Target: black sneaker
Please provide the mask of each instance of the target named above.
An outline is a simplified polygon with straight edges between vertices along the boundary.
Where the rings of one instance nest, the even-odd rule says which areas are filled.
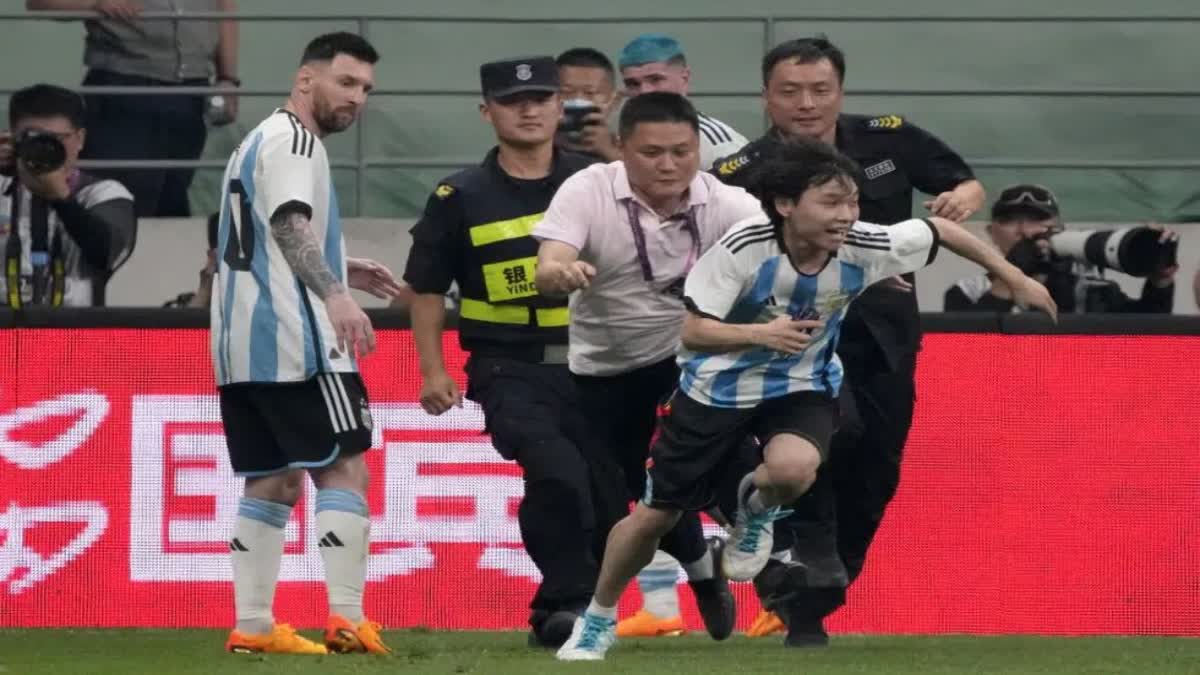
[[[552,613],[538,612],[530,622],[534,624],[527,638],[527,645],[532,648],[556,649],[562,646],[570,636],[576,620],[583,613],[566,610],[560,610]]]
[[[783,606],[796,596],[798,592],[808,586],[808,569],[804,564],[797,562],[782,562],[772,558],[763,570],[753,580],[756,593],[764,609],[778,613]]]
[[[707,631],[714,640],[724,640],[732,634],[736,619],[736,607],[734,597],[729,588],[727,580],[722,574],[720,562],[724,541],[716,537],[710,537],[707,541],[713,561],[714,577],[710,579],[688,582],[692,590]]]
[[[828,647],[829,643],[829,636],[824,628],[822,619],[801,621],[796,620],[788,623],[788,631],[784,643],[785,647],[808,648]]]

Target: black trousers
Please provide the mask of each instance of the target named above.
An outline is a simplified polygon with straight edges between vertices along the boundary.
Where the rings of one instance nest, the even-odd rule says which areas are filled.
[[[789,619],[805,621],[826,617],[845,603],[846,589],[861,573],[868,550],[898,486],[903,449],[911,426],[915,399],[915,360],[908,361],[900,370],[890,370],[881,356],[851,352],[843,359],[846,376],[841,392],[842,418],[833,439],[829,461],[821,467],[813,487],[793,505],[794,512],[785,521],[775,550],[792,545],[794,559],[809,566],[808,585],[788,604]]]
[[[516,461],[523,469],[525,493],[517,514],[524,547],[544,577],[530,605],[535,613],[583,608],[593,594],[602,556],[602,530],[609,525],[598,522],[613,517],[600,515],[594,493],[593,475],[604,476],[603,467],[593,472],[591,458],[598,453],[580,405],[570,373],[565,365],[544,365],[503,358],[472,356],[467,365],[468,397],[481,405],[493,444],[504,458]]]
[[[646,484],[646,464],[652,439],[658,422],[657,409],[676,389],[679,379],[679,372],[674,357],[615,376],[594,376],[574,375],[582,402],[595,434],[619,469],[626,503],[643,498]],[[661,539],[660,548],[680,562],[687,563],[699,560],[706,551],[699,513],[684,513],[677,525]]]
[[[204,96],[158,94],[125,96],[92,94],[86,97],[86,121],[87,135],[81,158],[94,160],[173,159],[190,160],[199,158],[205,146],[207,131],[204,119]],[[194,175],[193,169],[96,169],[91,173],[118,180],[134,195],[137,217],[187,217],[191,215],[187,192]],[[160,86],[168,90],[172,84],[146,78],[93,69],[86,74],[83,84],[89,86]],[[180,84],[191,86],[208,86],[206,80],[190,80]]]

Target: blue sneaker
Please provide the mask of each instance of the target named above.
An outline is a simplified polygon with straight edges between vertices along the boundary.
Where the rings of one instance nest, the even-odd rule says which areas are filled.
[[[603,661],[607,650],[616,642],[616,621],[590,613],[586,613],[576,621],[570,636],[556,654],[556,659],[564,661]]]

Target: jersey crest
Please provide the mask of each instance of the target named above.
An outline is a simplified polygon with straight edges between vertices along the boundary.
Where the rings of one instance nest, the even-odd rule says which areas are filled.
[[[455,188],[453,186],[446,184],[441,184],[436,188],[434,193],[436,197],[443,200],[449,197],[455,192]]]

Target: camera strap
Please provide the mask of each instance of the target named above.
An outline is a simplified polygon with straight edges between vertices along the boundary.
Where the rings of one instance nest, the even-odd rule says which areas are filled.
[[[648,251],[645,234],[641,226],[638,211],[638,205],[634,199],[626,199],[625,203],[638,259],[644,280],[652,284],[654,280],[654,274]],[[701,237],[695,217],[696,207],[692,206],[687,212],[673,216],[668,221],[682,219],[684,228],[691,239],[691,247],[688,258],[680,278],[685,278],[701,254]]]
[[[30,222],[31,304],[61,306],[65,295],[65,266],[61,228],[56,230],[51,238],[49,231],[50,205],[45,200],[30,194]],[[5,275],[8,305],[14,309],[20,309],[24,304],[21,291],[22,262],[21,207],[25,191],[14,186],[10,210],[10,230],[5,249]]]

